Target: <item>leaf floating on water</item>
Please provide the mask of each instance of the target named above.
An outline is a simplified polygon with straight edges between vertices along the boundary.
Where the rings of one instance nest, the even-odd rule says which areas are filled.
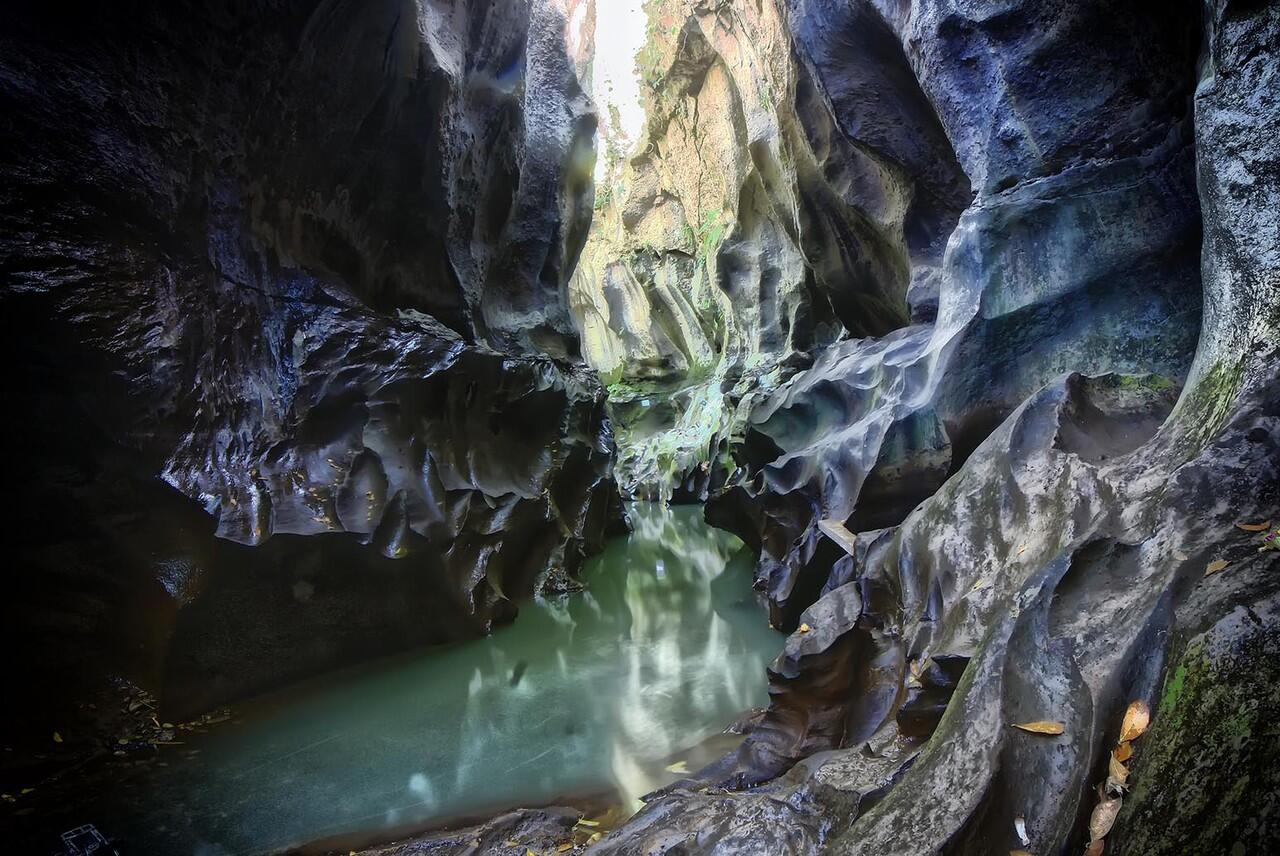
[[[1146,703],[1141,700],[1136,700],[1129,705],[1125,713],[1119,739],[1121,743],[1131,741],[1139,737],[1147,730],[1150,720],[1150,711]]]
[[[811,628],[807,623],[803,623],[799,625],[798,632],[804,634],[810,632]]]
[[[1020,841],[1024,846],[1029,846],[1030,840],[1026,828],[1025,816],[1018,816],[1014,822],[1014,827]]]
[[[1122,799],[1118,797],[1104,800],[1095,807],[1090,818],[1089,829],[1091,841],[1095,841],[1104,838],[1112,828],[1122,805]]]
[[[1132,757],[1133,752],[1131,743],[1127,741],[1121,741],[1114,751],[1113,756],[1118,762],[1124,762]]]
[[[1266,531],[1270,528],[1272,521],[1268,520],[1264,522],[1255,524],[1236,523],[1235,526],[1242,531],[1251,532],[1261,532]]]
[[[1228,567],[1229,563],[1227,560],[1218,559],[1210,562],[1206,568],[1205,577],[1221,571]]]
[[[689,772],[686,761],[681,760],[669,765],[665,768],[667,772],[679,774],[684,774]]]
[[[1054,721],[1042,720],[1013,725],[1014,727],[1027,732],[1044,735],[1060,735],[1064,733],[1065,727],[1063,723]]]

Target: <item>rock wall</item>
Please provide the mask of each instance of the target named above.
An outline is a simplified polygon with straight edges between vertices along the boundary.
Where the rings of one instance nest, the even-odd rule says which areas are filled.
[[[896,524],[961,464],[978,443],[1028,395],[1063,372],[1153,372],[1179,383],[1190,365],[1200,318],[1199,207],[1196,197],[1189,99],[1194,88],[1198,22],[1193,6],[1155,20],[1140,9],[1114,11],[1091,3],[1006,4],[999,13],[962,4],[895,5],[791,3],[798,49],[820,60],[829,79],[861,81],[841,64],[846,54],[824,48],[832,33],[857,24],[846,7],[881,21],[880,38],[897,38],[977,194],[951,231],[939,268],[918,264],[921,277],[939,286],[937,318],[887,339],[846,340],[752,410],[739,459],[742,477],[720,496],[715,516],[763,547],[758,576],[778,626],[794,628],[799,612],[817,595],[832,557],[816,525],[827,518],[857,529]],[[848,125],[875,124],[877,101],[845,98]]]
[[[807,359],[803,354],[848,332],[881,335],[936,310],[936,284],[930,286],[947,236],[970,198],[967,180],[887,24],[874,14],[855,13],[844,30],[809,21],[810,51],[790,36],[786,9],[776,3],[649,0],[646,42],[637,59],[646,123],[637,143],[605,152],[612,159],[597,195],[597,213],[571,287],[571,306],[582,330],[585,357],[609,384],[620,436],[622,481],[637,492],[703,498],[710,480],[723,480],[723,451],[740,436],[751,399],[792,374]],[[845,123],[851,105],[874,92],[879,111]],[[668,397],[676,406],[659,413]]]
[[[1264,851],[1275,836],[1273,778],[1258,764],[1275,753],[1276,694],[1267,690],[1278,557],[1258,527],[1280,520],[1280,270],[1275,254],[1280,177],[1277,146],[1280,6],[1216,2],[1160,15],[1084,1],[1055,4],[885,4],[979,194],[950,239],[943,270],[938,323],[931,332],[840,346],[792,384],[746,444],[763,458],[781,447],[803,466],[803,447],[765,442],[810,423],[801,404],[839,424],[840,409],[880,397],[892,428],[931,410],[951,441],[954,473],[895,525],[857,533],[850,553],[824,535],[798,545],[816,581],[768,592],[800,625],[771,669],[771,708],[739,752],[663,792],[592,852],[813,854],[1078,853],[1084,850],[1126,704],[1141,699],[1154,711],[1154,726],[1135,746],[1106,852]],[[800,530],[830,511],[798,501],[770,527],[767,516],[788,494],[778,465],[763,480],[764,513],[752,518],[752,504],[725,502],[714,511],[748,525],[767,551],[785,523]],[[1037,388],[982,439],[957,452],[959,403],[996,406],[1058,362],[1085,367]],[[884,441],[867,449],[871,419],[829,463],[834,485],[857,508],[855,465],[885,466]],[[1204,214],[1195,272],[1186,272],[1182,239],[1196,231],[1197,210]],[[1177,343],[1195,331],[1194,273],[1204,310],[1194,360]],[[1057,721],[1061,735],[1032,734],[1012,726],[1037,720]],[[888,458],[902,466],[929,460],[932,453]],[[1103,373],[1107,367],[1159,369],[1156,374]],[[898,449],[936,450],[937,443],[897,442]],[[1090,236],[1073,257],[1058,248]],[[1191,95],[1192,117],[1178,113]]]
[[[296,1],[282,3],[109,5],[71,16],[28,6],[10,13],[1,37],[0,236],[8,342],[14,364],[32,367],[6,378],[7,400],[40,418],[11,420],[14,447],[24,450],[18,489],[36,500],[20,511],[22,586],[9,607],[35,653],[26,678],[56,694],[68,678],[115,668],[161,683],[169,710],[187,712],[359,658],[484,631],[533,591],[565,588],[618,511],[612,477],[613,445],[598,381],[580,367],[565,287],[590,217],[594,114],[582,88],[591,4],[558,0],[494,3]]]

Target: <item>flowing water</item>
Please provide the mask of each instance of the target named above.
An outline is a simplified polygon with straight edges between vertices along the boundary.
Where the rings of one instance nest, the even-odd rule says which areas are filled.
[[[518,620],[489,637],[367,669],[242,707],[238,722],[204,738],[194,755],[157,772],[139,796],[128,797],[136,817],[116,817],[124,852],[190,852],[210,854],[255,852],[349,832],[400,828],[588,795],[612,794],[625,803],[677,777],[663,767],[686,756],[690,767],[703,760],[696,749],[744,711],[767,702],[765,668],[781,647],[782,637],[769,629],[750,592],[751,559],[738,540],[701,522],[701,508],[634,507],[634,533],[613,541],[584,571],[585,592],[523,604]]]

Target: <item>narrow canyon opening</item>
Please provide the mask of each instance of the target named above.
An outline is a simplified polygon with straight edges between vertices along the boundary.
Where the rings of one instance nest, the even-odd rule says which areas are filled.
[[[1038,0],[253,0],[241,3],[130,0],[75,11],[19,4],[0,33],[0,255],[12,502],[4,621],[10,644],[0,781],[5,840],[20,853],[647,854],[1151,854],[1265,852],[1280,832],[1280,695],[1280,261],[1280,5],[1273,2]]]

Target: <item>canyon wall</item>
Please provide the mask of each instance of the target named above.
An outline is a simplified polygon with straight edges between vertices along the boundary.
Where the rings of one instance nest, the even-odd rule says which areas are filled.
[[[637,138],[612,147],[606,123],[601,155],[609,160],[596,197],[596,216],[570,289],[571,307],[582,330],[584,357],[607,381],[620,436],[620,474],[625,486],[642,494],[701,499],[728,474],[727,449],[740,440],[751,402],[809,362],[809,352],[846,334],[883,334],[936,311],[936,275],[946,237],[970,199],[969,187],[942,129],[899,50],[882,50],[891,33],[876,15],[865,15],[843,32],[842,43],[823,44],[818,61],[794,52],[785,9],[774,3],[719,3],[702,0],[649,0],[645,42],[636,59],[646,123]],[[882,109],[863,120],[842,126],[845,102],[873,96]],[[819,64],[827,56],[849,57],[838,80]]]
[[[818,3],[788,2],[798,51],[812,51],[811,33],[837,34],[851,7],[880,17],[894,32],[977,193],[946,244],[935,323],[835,345],[757,408],[740,452],[748,476],[713,500],[708,513],[761,546],[757,580],[775,621],[795,631],[771,669],[771,705],[739,751],[655,795],[636,817],[592,849],[598,853],[818,854],[1080,853],[1095,837],[1108,853],[1253,852],[1274,841],[1277,696],[1272,687],[1278,552],[1264,539],[1280,517],[1280,153],[1277,146],[1280,5],[1230,2],[1123,7],[1084,0],[1049,3]],[[1126,704],[1147,702],[1155,723],[1118,774],[1113,756]],[[1062,728],[1046,736],[1013,727],[1041,720]]]
[[[500,3],[296,1],[287,3],[110,5],[72,16],[27,7],[10,13],[1,40],[0,238],[11,371],[6,378],[11,448],[19,449],[18,576],[6,613],[33,656],[21,676],[58,697],[86,675],[113,669],[161,687],[165,709],[181,714],[367,656],[483,632],[532,592],[572,587],[580,564],[619,516],[602,388],[580,362],[565,289],[590,220],[595,116],[580,82],[589,67],[591,4],[558,0]]]

